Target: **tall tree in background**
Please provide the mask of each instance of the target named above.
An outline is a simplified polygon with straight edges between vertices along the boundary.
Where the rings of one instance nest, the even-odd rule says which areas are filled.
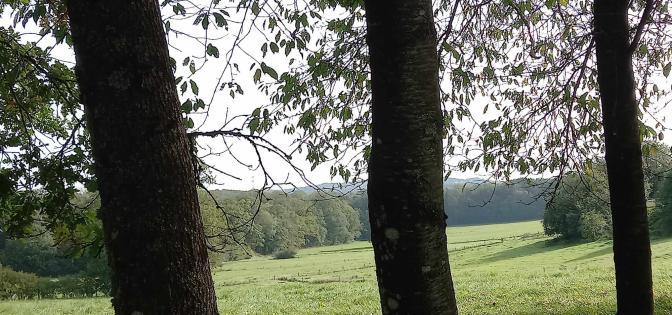
[[[613,245],[617,293],[617,306],[618,314],[653,314],[653,302],[651,257],[642,161],[642,156],[638,112],[639,108],[635,93],[635,82],[632,64],[632,56],[653,2],[648,0],[647,8],[643,12],[643,18],[631,43],[629,37],[628,12],[630,1],[624,0],[596,0],[594,4],[594,34],[595,38],[599,89],[601,102],[605,143],[605,158],[607,166],[613,227]]]
[[[120,1],[84,1],[70,0],[67,5],[77,61],[77,74],[92,140],[92,147],[102,206],[101,213],[109,262],[112,270],[112,292],[114,309],[117,314],[217,314],[216,301],[208,261],[202,223],[198,204],[194,171],[190,156],[187,135],[181,123],[180,109],[158,2],[154,0]]]
[[[371,229],[382,309],[384,314],[458,314],[448,259],[442,192],[443,160],[442,148],[443,122],[440,106],[438,75],[437,37],[434,24],[432,4],[430,0],[371,1],[365,3],[372,90],[372,147],[370,159],[368,188]]]

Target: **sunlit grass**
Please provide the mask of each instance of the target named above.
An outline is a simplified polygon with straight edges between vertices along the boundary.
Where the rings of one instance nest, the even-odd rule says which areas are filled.
[[[567,244],[552,241],[541,235],[541,224],[537,222],[449,228],[448,232],[450,256],[461,314],[614,314],[615,308],[613,266],[610,242]],[[229,262],[215,268],[214,277],[221,314],[377,314],[379,310],[372,251],[369,242],[355,242],[350,244],[301,250],[295,259],[277,260],[265,257],[258,257],[245,261]],[[19,301],[0,302],[0,314],[112,314],[108,298],[92,299]],[[672,239],[654,241],[653,247],[655,287],[657,314],[672,314]]]

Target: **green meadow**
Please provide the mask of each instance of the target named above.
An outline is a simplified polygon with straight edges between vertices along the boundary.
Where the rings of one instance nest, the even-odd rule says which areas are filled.
[[[448,228],[450,260],[461,314],[615,314],[615,295],[611,243],[607,241],[584,243],[562,243],[543,236],[540,221],[529,222]],[[256,257],[245,261],[228,262],[214,268],[214,277],[221,314],[377,314],[379,310],[372,249],[369,242],[355,242],[344,245],[304,249],[293,259],[278,260],[267,257]],[[107,297],[86,299],[35,300],[0,301],[0,314],[113,314]],[[654,289],[657,314],[672,314],[672,239],[653,240]]]

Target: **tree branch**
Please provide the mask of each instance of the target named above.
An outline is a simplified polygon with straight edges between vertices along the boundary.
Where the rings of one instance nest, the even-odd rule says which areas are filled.
[[[629,54],[633,54],[638,45],[641,38],[646,21],[650,14],[653,7],[654,0],[647,0],[639,23],[637,27],[636,32],[630,45],[628,49]]]

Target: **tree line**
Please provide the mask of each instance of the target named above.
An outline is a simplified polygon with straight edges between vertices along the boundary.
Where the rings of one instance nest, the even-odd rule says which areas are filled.
[[[210,255],[211,261],[219,259],[235,259],[248,258],[255,254],[268,255],[285,250],[293,250],[309,247],[347,243],[357,239],[362,239],[361,233],[364,228],[360,218],[360,213],[344,198],[321,199],[317,194],[271,192],[266,196],[268,200],[257,206],[254,192],[213,191],[214,200],[201,191],[201,209],[203,216],[205,229],[209,244],[213,250]],[[217,234],[221,231],[227,231],[227,227],[232,225],[242,227],[234,232],[223,234]],[[226,217],[222,215],[222,211],[226,212]]]
[[[310,247],[341,244],[357,240],[371,241],[367,196],[365,190],[338,197],[325,198],[319,192],[307,193],[300,191],[285,193],[278,191],[267,192],[265,201],[261,205],[257,205],[256,191],[200,190],[198,195],[200,209],[209,247],[209,259],[211,264],[217,265],[224,261],[244,259],[257,255],[270,255],[285,250],[293,250]],[[455,184],[447,186],[444,193],[447,201],[443,207],[450,225],[489,224],[541,219],[543,214],[544,199],[541,195],[543,184],[526,181],[508,185],[491,183],[484,181],[471,186]],[[99,251],[77,252],[77,235],[59,235],[36,223],[31,230],[41,231],[40,236],[26,239],[4,239],[6,234],[0,233],[3,240],[0,246],[0,265],[15,271],[34,274],[40,277],[55,277],[79,275],[102,277],[101,270],[107,270],[105,248]],[[94,215],[101,206],[94,193],[82,193],[72,202],[88,206],[85,210]],[[101,222],[97,219],[86,226],[93,234],[102,229]],[[235,233],[217,234],[231,225],[242,227]],[[88,235],[95,238],[103,235]]]
[[[611,239],[613,234],[606,166],[604,160],[598,159],[582,170],[570,173],[563,178],[551,200],[544,212],[543,223],[546,234],[572,240],[586,240],[591,241],[603,239]],[[644,160],[644,175],[649,219],[649,229],[654,236],[668,236],[672,231],[672,212],[670,196],[672,195],[672,152],[669,146],[656,142],[644,144],[644,148],[650,152]]]
[[[355,240],[371,240],[368,206],[368,199],[366,191],[355,192],[339,197],[326,198],[318,193],[295,192],[287,194],[279,192],[271,192],[260,206],[256,206],[254,192],[212,191],[213,200],[203,192],[200,193],[200,205],[203,215],[206,234],[211,235],[226,229],[226,224],[243,226],[244,221],[253,219],[252,224],[234,234],[224,234],[208,240],[214,248],[225,247],[239,254],[245,249],[235,250],[242,242],[249,252],[267,255],[282,250],[346,243]],[[541,180],[521,181],[508,184],[496,184],[485,181],[471,185],[450,185],[445,188],[446,201],[443,208],[450,225],[470,225],[514,222],[530,220],[540,220],[543,216],[545,201],[544,191],[547,183]],[[221,214],[226,213],[229,218],[228,224],[226,217]]]

